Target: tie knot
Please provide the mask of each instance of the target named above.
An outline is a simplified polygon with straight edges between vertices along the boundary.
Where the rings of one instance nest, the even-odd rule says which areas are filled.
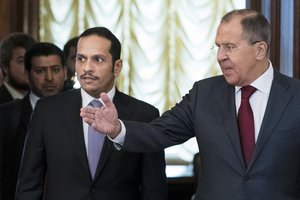
[[[256,91],[256,88],[250,85],[248,85],[243,87],[242,86],[241,91],[242,99],[249,99],[252,94]]]
[[[101,107],[103,105],[99,100],[95,99],[93,100],[89,103],[90,106],[95,107]]]

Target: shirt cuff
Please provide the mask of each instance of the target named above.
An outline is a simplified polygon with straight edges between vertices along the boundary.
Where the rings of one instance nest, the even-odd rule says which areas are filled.
[[[108,136],[108,138],[112,141],[114,145],[117,150],[121,150],[124,143],[126,132],[126,128],[122,121],[120,119],[119,121],[121,125],[121,132],[114,138],[112,138]]]

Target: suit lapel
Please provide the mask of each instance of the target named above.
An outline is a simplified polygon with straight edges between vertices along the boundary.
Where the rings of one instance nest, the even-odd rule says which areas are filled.
[[[112,152],[113,151],[114,151],[112,146],[110,145],[112,145],[110,141],[106,136],[103,144],[103,147],[101,153],[98,164],[95,176],[95,180],[100,175]]]
[[[27,130],[28,124],[29,124],[32,112],[33,111],[30,103],[29,95],[26,95],[22,101],[22,115],[21,120],[22,126],[26,127]]]
[[[124,119],[122,120],[129,119],[130,119],[131,113],[132,113],[131,110],[133,108],[129,108],[128,104],[129,104],[128,100],[125,95],[121,93],[117,90],[116,89],[116,93],[113,101],[115,105],[118,112],[119,119]]]
[[[257,140],[256,147],[254,151],[253,156],[249,165],[249,169],[250,168],[253,162],[258,156],[274,131],[278,122],[283,114],[287,106],[295,91],[290,88],[288,83],[284,76],[276,72],[274,75],[274,78],[271,89],[268,102],[264,116],[259,135]]]
[[[118,112],[119,119],[129,119],[131,112],[129,108],[128,110],[128,102],[126,98],[116,89],[116,93],[114,97],[113,102],[115,105]],[[115,151],[112,146],[112,144],[110,140],[106,137],[105,138],[105,139],[102,150],[95,176],[95,181],[97,177],[98,178],[107,162],[108,162],[109,158],[110,157],[112,152]]]
[[[218,105],[220,109],[221,118],[224,123],[225,131],[229,138],[235,151],[238,158],[243,166],[244,166],[243,156],[242,154],[240,141],[239,132],[237,124],[236,110],[235,101],[235,87],[225,83],[223,87],[221,88],[220,92],[217,93],[218,97]]]
[[[82,106],[82,101],[80,92],[80,88],[79,90],[70,91],[70,95],[66,95],[66,99],[64,99],[68,102],[64,105],[68,108],[66,113],[65,119],[67,119],[66,124],[70,124],[72,125],[68,134],[69,134],[70,142],[74,143],[73,144],[74,149],[73,150],[78,157],[83,168],[86,173],[87,176],[91,177],[90,173],[86,151],[86,148],[84,139],[83,126],[82,119],[80,116],[80,109]]]

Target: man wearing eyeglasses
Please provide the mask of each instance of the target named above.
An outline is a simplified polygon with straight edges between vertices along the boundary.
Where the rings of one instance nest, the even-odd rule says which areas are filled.
[[[115,142],[115,146],[124,150],[137,152],[150,151],[156,151],[170,146],[182,143],[193,137],[197,139],[201,161],[201,173],[195,200],[296,200],[300,199],[300,82],[275,71],[268,57],[271,36],[269,23],[263,15],[248,9],[231,11],[223,17],[219,25],[215,39],[217,59],[222,71],[223,75],[206,79],[196,82],[191,90],[171,110],[166,112],[159,118],[150,123],[140,123],[129,121],[120,121],[115,108],[105,93],[100,94],[106,106],[102,108],[81,108],[81,117],[99,131],[108,135]],[[142,136],[139,132],[145,132]]]

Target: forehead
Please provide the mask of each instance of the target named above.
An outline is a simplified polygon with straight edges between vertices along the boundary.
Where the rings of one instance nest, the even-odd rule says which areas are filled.
[[[34,68],[35,66],[39,67],[44,67],[58,65],[62,65],[60,56],[56,55],[52,55],[46,56],[42,55],[44,56],[34,56],[31,61],[32,64]]]
[[[111,45],[111,41],[106,38],[95,35],[89,35],[91,36],[82,37],[79,39],[77,49],[77,53],[81,54],[86,53],[100,53],[109,52]]]
[[[216,42],[217,44],[232,43],[237,43],[242,40],[243,29],[242,28],[241,21],[242,17],[240,16],[234,16],[230,21],[226,22],[221,22],[217,30],[216,38]]]
[[[26,50],[22,47],[17,47],[13,49],[12,52],[12,56],[16,57],[17,56],[24,56]]]

